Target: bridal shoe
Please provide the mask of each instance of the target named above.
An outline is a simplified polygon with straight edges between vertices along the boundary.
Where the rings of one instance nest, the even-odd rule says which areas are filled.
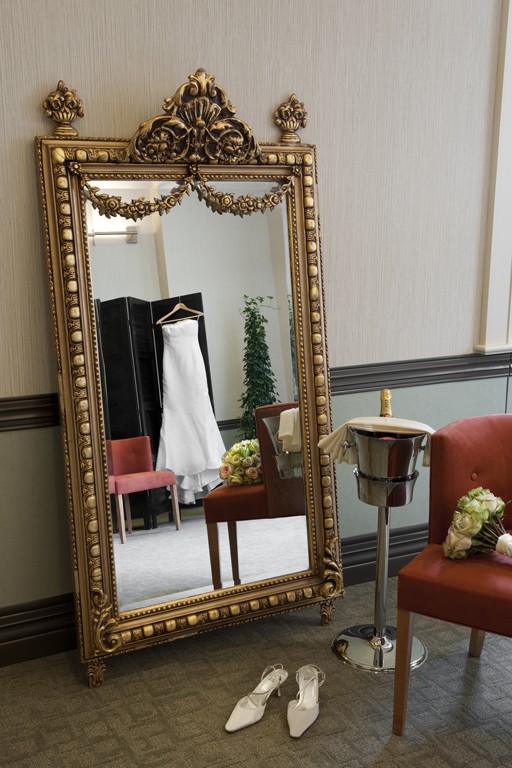
[[[239,700],[232,712],[225,726],[226,731],[230,732],[234,732],[256,723],[260,720],[263,716],[268,699],[273,692],[280,697],[280,686],[287,679],[288,675],[287,671],[283,669],[282,664],[276,664],[268,667],[264,670],[259,684],[251,693]]]
[[[302,667],[297,671],[296,678],[299,688],[296,699],[288,703],[287,716],[290,734],[293,737],[298,738],[310,727],[317,718],[319,713],[319,688],[323,683],[325,679],[325,674],[316,665],[310,664]]]

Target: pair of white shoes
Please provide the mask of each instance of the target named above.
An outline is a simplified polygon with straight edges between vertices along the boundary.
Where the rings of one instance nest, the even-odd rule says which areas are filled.
[[[319,689],[325,679],[325,675],[316,665],[308,664],[300,668],[295,675],[299,688],[296,698],[288,703],[287,717],[290,735],[295,738],[300,737],[317,719],[319,712]],[[277,696],[281,696],[280,689],[281,685],[287,680],[288,673],[281,664],[276,664],[266,668],[263,672],[260,682],[252,692],[238,701],[225,726],[226,731],[233,732],[240,730],[261,720],[263,716],[269,697],[275,692]]]

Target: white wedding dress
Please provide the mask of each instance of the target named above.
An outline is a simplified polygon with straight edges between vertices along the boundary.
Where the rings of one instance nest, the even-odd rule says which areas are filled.
[[[186,319],[177,322],[163,325],[163,371],[162,384],[163,411],[156,469],[172,469],[177,477],[178,500],[184,504],[192,504],[222,482],[218,472],[225,447],[214,415],[209,396],[205,367],[198,340],[198,321]]]

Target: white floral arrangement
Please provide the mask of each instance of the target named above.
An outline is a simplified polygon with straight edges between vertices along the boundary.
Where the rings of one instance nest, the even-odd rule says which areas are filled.
[[[506,504],[502,499],[491,493],[489,489],[479,487],[470,491],[464,496],[460,498],[443,546],[443,553],[447,558],[456,559],[465,559],[474,553],[495,551],[512,558],[512,536],[506,532],[502,520]]]
[[[252,439],[250,440],[244,440],[236,443],[223,454],[221,458],[222,463],[219,470],[220,477],[230,486],[237,486],[257,484],[262,482],[262,470],[261,457],[258,440]]]

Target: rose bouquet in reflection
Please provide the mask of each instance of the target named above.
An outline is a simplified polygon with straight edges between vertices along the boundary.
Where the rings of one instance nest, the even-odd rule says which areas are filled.
[[[222,463],[219,470],[220,477],[230,486],[238,486],[255,484],[262,482],[262,470],[261,457],[258,440],[252,439],[250,440],[244,440],[236,443],[223,454],[221,458]]]
[[[453,559],[465,559],[471,555],[477,553],[496,551],[512,558],[512,535],[508,534],[503,526],[502,519],[506,505],[502,499],[491,493],[489,489],[479,487],[470,491],[464,496],[459,499],[446,539],[443,544],[443,552],[446,557]]]

